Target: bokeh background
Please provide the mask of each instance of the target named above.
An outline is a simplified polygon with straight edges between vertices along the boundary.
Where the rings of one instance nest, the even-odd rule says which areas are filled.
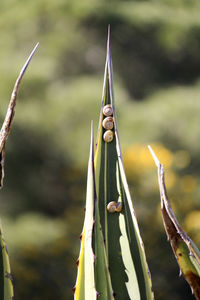
[[[175,300],[194,299],[189,287],[183,278],[179,276],[179,270],[165,234],[160,213],[159,194],[157,180],[157,171],[146,146],[150,144],[165,167],[167,180],[168,193],[177,217],[183,228],[199,247],[200,243],[200,120],[200,2],[196,0],[131,1],[103,0],[84,1],[76,0],[0,0],[0,120],[3,121],[12,89],[19,71],[34,45],[39,41],[40,45],[21,84],[14,124],[7,146],[5,170],[5,184],[0,196],[0,214],[5,236],[8,246],[14,280],[16,300],[23,299],[38,300],[73,299],[72,289],[76,278],[76,261],[79,251],[79,237],[83,223],[87,168],[90,134],[90,121],[93,120],[97,129],[102,89],[106,46],[107,26],[111,23],[111,40],[114,70],[116,104],[119,128],[126,172],[151,272],[156,299],[171,299]]]

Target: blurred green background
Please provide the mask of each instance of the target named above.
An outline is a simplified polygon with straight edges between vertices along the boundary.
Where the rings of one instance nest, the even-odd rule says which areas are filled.
[[[38,300],[73,299],[72,289],[76,278],[76,262],[79,252],[79,238],[82,228],[84,213],[87,168],[90,134],[90,121],[93,120],[97,130],[103,79],[106,45],[107,27],[111,23],[111,40],[114,70],[116,104],[121,141],[126,171],[143,240],[146,247],[146,254],[151,272],[156,299],[171,299],[175,300],[194,299],[189,287],[183,278],[179,276],[179,269],[166,237],[161,220],[156,168],[147,149],[149,143],[165,166],[167,181],[168,193],[177,217],[183,228],[199,247],[200,243],[200,128],[199,124],[200,104],[200,4],[198,0],[101,1],[57,0],[2,0],[0,4],[0,72],[2,78],[0,82],[0,120],[3,121],[12,89],[19,71],[37,41],[41,43],[29,67],[21,85],[13,128],[7,146],[4,187],[0,199],[0,214],[5,236],[8,246],[14,280],[16,300],[23,299]]]

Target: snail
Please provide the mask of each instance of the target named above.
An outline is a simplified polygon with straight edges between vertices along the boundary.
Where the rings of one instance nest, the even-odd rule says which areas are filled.
[[[112,202],[109,202],[107,206],[107,210],[111,213],[114,213],[115,211],[116,206],[116,202],[114,201],[110,201]]]
[[[111,117],[106,117],[103,121],[102,126],[103,124],[103,126],[106,130],[111,129],[112,129],[114,125],[113,120],[113,118]]]
[[[105,105],[103,108],[103,114],[108,117],[108,116],[112,116],[113,114],[113,110],[112,105],[108,104],[109,105]]]
[[[114,137],[114,135],[113,131],[109,130],[106,130],[103,136],[104,141],[108,143],[112,141]]]
[[[122,202],[117,202],[116,205],[115,211],[117,212],[121,212],[122,210]]]
[[[122,202],[118,202],[113,201],[109,202],[107,206],[107,210],[111,213],[117,212],[121,212],[122,210]]]

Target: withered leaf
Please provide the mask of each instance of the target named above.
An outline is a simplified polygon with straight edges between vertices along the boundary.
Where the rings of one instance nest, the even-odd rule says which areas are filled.
[[[150,146],[149,145],[149,149],[154,159],[156,165],[158,169],[158,180],[160,192],[161,204],[161,210],[164,226],[173,251],[179,265],[181,272],[190,285],[191,289],[195,296],[198,300],[200,299],[200,253],[198,248],[186,233],[182,229],[177,220],[173,211],[170,203],[168,199],[165,182],[163,165],[161,164]]]
[[[20,83],[27,68],[39,44],[40,43],[37,43],[28,58],[20,72],[20,73],[15,83],[7,111],[4,121],[1,128],[0,135],[0,187],[1,189],[3,185],[4,173],[4,167],[5,153],[5,149],[6,141],[9,135],[11,129],[12,123],[14,116],[16,103],[18,90]]]

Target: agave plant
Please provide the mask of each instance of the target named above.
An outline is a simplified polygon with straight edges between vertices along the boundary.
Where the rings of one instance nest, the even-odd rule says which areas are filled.
[[[154,299],[152,289],[151,278],[146,259],[144,249],[137,222],[124,170],[120,146],[114,99],[112,66],[110,44],[110,34],[108,31],[107,51],[102,100],[96,146],[94,152],[93,147],[93,124],[91,131],[91,142],[88,166],[88,171],[85,218],[83,229],[81,236],[81,245],[79,257],[77,262],[78,268],[76,283],[74,290],[74,296],[75,300],[79,300],[96,299],[98,295],[100,299],[107,300],[115,298],[121,300],[127,299],[136,300]],[[161,199],[161,211],[166,232],[179,265],[181,271],[191,287],[196,299],[200,300],[200,253],[197,247],[181,228],[172,210],[167,195],[164,178],[164,170],[150,146],[148,146],[158,168],[158,176]]]
[[[110,43],[110,33],[108,32],[107,50],[102,98],[97,139],[95,151],[93,149],[93,128],[91,135],[91,142],[88,169],[85,218],[83,229],[81,236],[81,245],[79,257],[77,262],[78,266],[78,271],[74,293],[75,300],[92,300],[98,298],[104,300],[114,299],[115,298],[120,300],[129,299],[138,300],[153,299],[152,287],[150,274],[146,260],[143,243],[140,234],[124,170],[119,138],[114,99],[113,84],[113,78]]]
[[[20,72],[15,84],[8,107],[5,119],[2,125],[0,133],[0,188],[3,188],[4,170],[5,148],[6,142],[10,132],[14,116],[17,97],[18,90],[20,83],[27,68],[38,46],[38,43],[34,48],[23,67]],[[13,288],[12,277],[10,267],[8,252],[6,244],[3,237],[2,228],[0,225],[0,243],[1,247],[0,256],[0,299],[5,300],[14,300],[14,292]]]

